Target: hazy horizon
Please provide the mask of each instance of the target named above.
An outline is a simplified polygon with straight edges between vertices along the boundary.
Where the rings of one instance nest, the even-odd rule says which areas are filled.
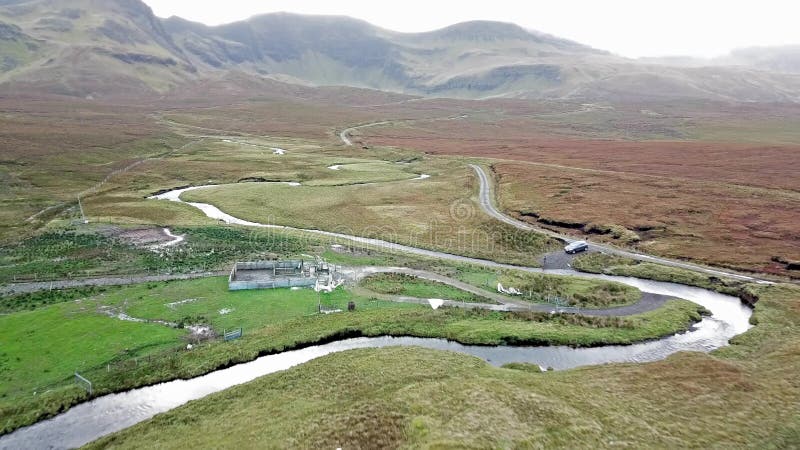
[[[218,25],[246,19],[255,15],[277,12],[348,16],[366,21],[383,28],[403,32],[417,32],[430,31],[468,20],[489,20],[515,23],[523,27],[568,39],[628,57],[651,57],[674,56],[710,57],[723,56],[738,48],[800,44],[800,33],[793,22],[800,12],[800,6],[790,1],[768,0],[757,2],[728,2],[717,0],[698,2],[683,0],[657,4],[627,0],[620,0],[600,3],[583,0],[544,3],[536,2],[520,3],[509,0],[497,0],[490,4],[482,2],[461,2],[456,6],[440,3],[409,0],[396,7],[380,3],[345,0],[334,3],[317,0],[273,0],[267,3],[254,0],[229,0],[224,3],[183,0],[144,0],[159,17],[176,16],[210,25]]]

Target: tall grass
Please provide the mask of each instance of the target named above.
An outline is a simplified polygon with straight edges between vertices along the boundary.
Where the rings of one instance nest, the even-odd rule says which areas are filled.
[[[628,276],[700,287],[731,295],[740,295],[746,283],[729,279],[725,279],[688,270],[651,263],[643,262],[624,257],[599,253],[591,253],[575,258],[572,263],[573,268],[584,272],[623,276]]]

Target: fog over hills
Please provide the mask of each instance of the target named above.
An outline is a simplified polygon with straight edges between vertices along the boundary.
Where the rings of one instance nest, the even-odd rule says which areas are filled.
[[[642,62],[685,67],[728,66],[736,66],[762,70],[789,73],[800,73],[800,45],[788,45],[786,46],[764,47],[748,47],[734,50],[727,55],[715,58],[698,58],[682,56],[678,56],[655,58],[639,58]]]
[[[177,18],[158,19],[141,0],[0,0],[0,91],[31,90],[79,96],[161,93],[188,82],[237,70],[258,77],[318,85],[345,85],[418,95],[467,98],[513,97],[538,99],[619,100],[687,99],[774,102],[800,102],[800,66],[797,48],[746,49],[733,53],[730,59],[706,62],[681,58],[631,60],[589,46],[504,23],[479,21],[468,22],[425,33],[397,33],[355,19],[335,16],[307,16],[283,13],[268,14],[221,26],[211,27]]]

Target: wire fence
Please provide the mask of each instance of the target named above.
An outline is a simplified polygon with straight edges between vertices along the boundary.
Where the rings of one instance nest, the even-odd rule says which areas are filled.
[[[244,328],[238,327],[218,333],[211,332],[201,338],[194,340],[188,338],[179,344],[161,344],[159,349],[150,348],[133,351],[122,351],[110,360],[94,365],[80,364],[62,378],[51,382],[4,392],[3,403],[13,402],[17,399],[25,397],[38,397],[48,394],[61,394],[69,396],[100,395],[128,386],[136,385],[143,379],[165,373],[179,374],[184,365],[181,359],[203,346],[212,345],[245,338]],[[350,311],[365,311],[395,307],[396,303],[375,298],[352,300],[348,297],[339,299],[327,298],[322,294],[318,303],[310,303],[306,315],[346,314]],[[144,353],[137,356],[136,352]]]
[[[132,281],[133,282],[143,282],[195,277],[210,274],[217,276],[228,275],[228,270],[213,270],[207,271],[201,270],[197,270],[181,272],[173,269],[157,269],[144,273],[140,272],[132,273],[108,272],[100,272],[88,274],[71,274],[67,277],[60,275],[44,275],[40,274],[20,275],[12,275],[8,282],[15,283],[59,282],[58,281],[78,283],[84,283],[97,280],[100,281],[107,279]]]

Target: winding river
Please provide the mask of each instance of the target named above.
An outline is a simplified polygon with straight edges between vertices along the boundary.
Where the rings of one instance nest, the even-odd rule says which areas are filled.
[[[746,331],[752,311],[737,298],[698,288],[634,278],[587,274],[560,270],[547,273],[613,280],[636,287],[643,291],[686,299],[706,307],[712,314],[687,331],[661,339],[627,346],[609,346],[590,348],[574,348],[562,346],[517,347],[507,346],[470,346],[439,339],[400,337],[354,338],[262,357],[255,360],[188,380],[177,380],[116,394],[106,395],[76,406],[53,418],[19,430],[0,438],[0,449],[41,448],[61,449],[79,447],[98,438],[123,429],[188,402],[271,373],[277,372],[328,354],[354,349],[404,345],[459,352],[479,357],[497,366],[512,362],[525,362],[559,370],[581,366],[620,362],[645,362],[659,360],[679,351],[710,351],[726,345],[731,338]],[[317,230],[300,230],[322,235],[414,254],[496,268],[508,268],[537,272],[542,269],[525,268],[401,245],[384,241]],[[212,205],[182,201],[179,196],[184,192],[204,187],[194,187],[167,192],[152,198],[184,202],[201,210],[209,217],[239,225],[288,229],[293,228],[250,222],[228,215]]]

